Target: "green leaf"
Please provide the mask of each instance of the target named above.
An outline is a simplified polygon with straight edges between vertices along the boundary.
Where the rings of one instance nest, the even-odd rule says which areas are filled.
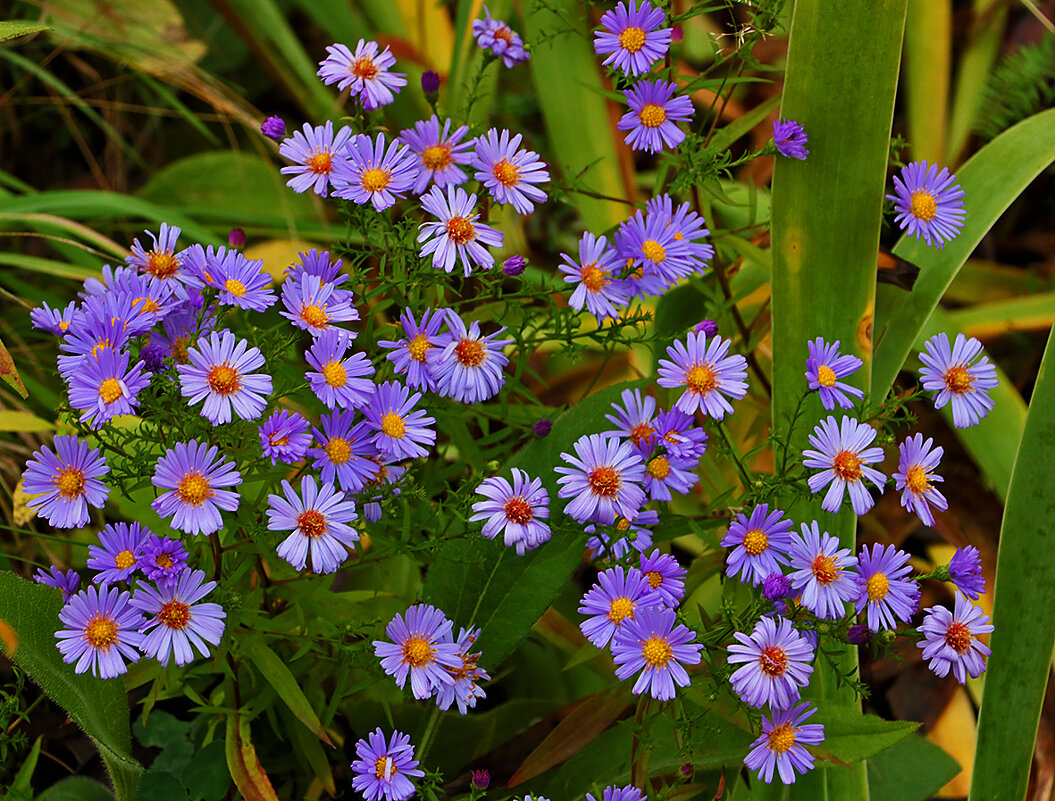
[[[873,392],[879,398],[889,390],[922,328],[966,260],[1006,209],[1055,158],[1055,108],[1033,116],[1004,132],[972,157],[957,173],[958,182],[965,192],[966,219],[964,228],[956,238],[939,250],[907,236],[902,238],[893,249],[894,254],[920,267],[920,275],[910,293],[888,285],[880,286],[876,294],[874,335],[876,342],[873,370]]]
[[[9,432],[33,432],[50,431],[55,429],[55,424],[27,412],[8,410],[0,410],[0,431]]]
[[[62,607],[61,594],[55,589],[22,579],[10,572],[0,570],[0,639],[9,658],[31,675],[49,697],[68,712],[70,718],[88,734],[100,752],[114,785],[117,801],[135,801],[137,784],[143,768],[132,758],[126,693],[120,678],[104,680],[86,674],[76,675],[73,666],[65,664],[57,648],[54,633],[61,625],[57,616]]]
[[[94,780],[79,776],[69,776],[48,788],[36,798],[36,801],[114,801],[114,796],[107,787]]]
[[[155,771],[151,770],[143,774],[140,783],[140,801],[188,801],[188,795],[186,790],[175,775],[167,771]]]
[[[32,777],[37,765],[41,751],[42,737],[38,735],[22,766],[14,777],[8,789],[7,797],[11,801],[32,801],[33,797],[32,786]]]
[[[868,759],[868,778],[871,797],[885,801],[925,801],[935,796],[940,789],[960,772],[960,765],[943,750],[916,733]]]
[[[224,742],[220,740],[214,740],[196,753],[181,775],[181,780],[192,801],[220,801],[227,793],[232,781],[226,760]],[[317,744],[318,740],[311,740]]]
[[[1050,557],[1055,546],[1055,483],[1051,479],[1051,448],[1055,438],[1055,332],[1053,328],[1039,370],[1012,475],[999,542],[990,656],[980,714],[970,801],[1020,801],[1025,797],[1036,735],[1055,642],[1055,617],[1047,613],[1055,604],[1055,559]]]
[[[265,644],[262,637],[254,636],[244,640],[241,645],[241,649],[265,679],[275,690],[278,696],[294,715],[317,737],[328,745],[333,745],[301,687],[298,681],[284,661]]]
[[[856,763],[870,758],[907,738],[918,728],[919,724],[911,721],[888,721],[873,715],[864,715],[853,709],[828,703],[818,706],[818,711],[807,722],[823,724],[825,737],[820,749],[847,763]]]
[[[31,21],[0,21],[0,42],[6,41],[21,36],[39,32],[41,31],[50,30],[49,26]]]
[[[781,100],[781,95],[775,95],[750,110],[729,124],[717,130],[711,138],[708,144],[709,149],[715,151],[723,150],[751,131],[775,110],[779,107]]]

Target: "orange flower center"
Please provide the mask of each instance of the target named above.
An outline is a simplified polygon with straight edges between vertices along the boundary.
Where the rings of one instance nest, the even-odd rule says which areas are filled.
[[[657,636],[653,636],[642,643],[642,655],[647,664],[656,667],[664,667],[671,659],[673,654],[672,648],[665,638]]]
[[[945,643],[959,653],[964,653],[970,646],[973,638],[969,628],[963,622],[955,621],[949,625],[944,637]]]
[[[185,475],[178,484],[176,491],[181,501],[188,504],[199,505],[205,500],[213,496],[214,492],[211,488],[208,480],[196,470]]]
[[[114,378],[108,378],[100,384],[98,392],[104,403],[109,405],[122,396],[123,392],[122,388],[118,380]]]
[[[817,377],[818,383],[822,386],[831,388],[836,382],[837,376],[831,368],[825,365],[818,366]]]
[[[838,477],[850,482],[860,480],[862,473],[860,466],[861,462],[856,452],[844,450],[836,454],[833,460],[833,469]]]
[[[171,253],[167,252],[158,253],[153,251],[148,254],[147,261],[146,271],[152,275],[160,279],[168,278],[175,274],[179,269],[180,263]]]
[[[944,379],[947,390],[955,394],[962,394],[970,391],[974,378],[962,364],[951,366],[944,374]]]
[[[832,558],[822,553],[815,557],[811,565],[812,572],[816,580],[819,584],[826,585],[833,583],[838,579],[839,571]]]
[[[646,39],[645,31],[639,27],[627,27],[618,37],[619,43],[622,48],[630,53],[636,53],[644,46]]]
[[[339,437],[333,437],[324,448],[333,465],[339,465],[349,460],[351,456],[351,447],[346,439]]]
[[[110,617],[93,616],[85,629],[85,638],[92,647],[99,650],[108,651],[110,647],[117,639],[118,628],[116,622]]]
[[[504,505],[503,510],[508,520],[515,523],[523,525],[527,523],[533,519],[534,513],[530,504],[523,497],[517,496],[508,500]]]
[[[912,194],[910,204],[910,212],[918,219],[928,222],[936,216],[937,206],[934,196],[925,190],[919,190]]]
[[[297,526],[303,535],[312,539],[320,537],[326,533],[328,529],[325,516],[317,510],[306,510],[299,515],[297,519]]]
[[[662,585],[663,579],[662,575],[657,571],[651,571],[644,574],[651,588],[655,589]]]
[[[115,560],[115,564],[117,568],[122,570],[130,568],[136,563],[136,559],[131,550],[123,550],[116,555]]]
[[[72,467],[65,467],[61,471],[54,481],[60,495],[64,498],[70,498],[80,496],[83,492],[85,481],[83,472],[79,469]]]
[[[654,428],[647,423],[640,423],[631,429],[630,436],[635,445],[639,445],[643,442],[647,442],[655,432]]]
[[[414,667],[421,667],[431,662],[433,658],[434,650],[426,639],[419,636],[411,636],[404,643],[402,647],[404,662]]]
[[[306,166],[315,174],[329,174],[332,170],[332,157],[330,153],[324,151],[320,151],[312,156],[307,162]]]
[[[773,731],[768,735],[768,746],[771,751],[778,754],[783,754],[792,748],[796,742],[795,729],[789,724],[785,723],[774,727]]]
[[[634,609],[633,603],[629,598],[623,597],[618,597],[611,602],[609,611],[606,615],[610,621],[617,624],[621,623],[625,618],[634,619],[633,613]]]
[[[375,78],[379,70],[378,68],[370,58],[365,56],[358,59],[352,63],[350,69],[352,74],[365,81]]]
[[[456,244],[463,244],[475,238],[475,229],[473,224],[468,218],[460,216],[453,216],[446,222],[446,231],[450,240]]]
[[[708,362],[704,364],[693,364],[686,373],[685,377],[687,388],[692,392],[703,395],[715,389],[718,384],[717,377],[713,368]]]
[[[581,282],[590,292],[598,292],[610,282],[605,273],[594,264],[590,264],[583,267],[581,271]]]
[[[462,338],[455,347],[455,355],[459,363],[468,367],[477,367],[485,360],[485,347],[481,341],[467,338]]]
[[[659,126],[666,121],[666,111],[664,107],[656,104],[646,104],[639,113],[639,118],[641,122],[645,127],[654,128]]]
[[[929,474],[923,468],[918,465],[914,465],[906,472],[906,484],[910,491],[916,494],[925,494],[930,488]]]
[[[743,543],[745,549],[749,555],[756,556],[763,552],[768,546],[768,537],[766,533],[759,529],[754,529],[745,533]]]
[[[493,166],[493,175],[501,184],[507,187],[515,185],[519,177],[519,171],[517,167],[510,163],[507,159],[503,158]]]
[[[451,163],[451,147],[444,144],[436,144],[425,149],[421,155],[422,161],[426,168],[433,171],[441,170],[447,168]]]
[[[165,568],[171,567],[173,563],[171,556],[167,553],[160,553],[156,558],[156,563],[158,567]]]
[[[177,600],[173,600],[163,605],[161,609],[157,614],[157,620],[171,629],[183,629],[188,626],[192,616],[188,605]]]
[[[759,664],[763,673],[770,677],[774,678],[782,676],[786,669],[788,660],[787,655],[781,647],[774,646],[764,648],[759,658]]]
[[[208,382],[210,387],[213,392],[224,396],[233,394],[239,391],[241,387],[240,377],[236,371],[225,363],[211,368],[208,378]]]
[[[588,479],[594,494],[607,498],[616,497],[621,486],[621,478],[619,473],[611,467],[602,466],[593,470],[590,474]]]

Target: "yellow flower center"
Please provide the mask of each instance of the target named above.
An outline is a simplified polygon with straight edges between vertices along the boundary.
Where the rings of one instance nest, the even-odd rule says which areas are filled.
[[[472,223],[468,218],[460,216],[454,216],[449,218],[446,224],[446,231],[449,239],[456,244],[463,244],[475,238],[475,229]]]
[[[211,368],[208,378],[208,382],[211,389],[214,393],[225,396],[233,394],[239,391],[241,387],[240,377],[236,371],[225,363]]]
[[[410,357],[416,361],[423,363],[426,362],[426,353],[432,346],[425,334],[419,334],[409,341],[407,346]]]
[[[361,176],[361,183],[364,189],[370,192],[376,192],[385,189],[391,181],[391,174],[386,170],[376,168],[372,168],[363,172]]]
[[[71,498],[83,494],[85,479],[82,471],[73,467],[65,467],[54,480],[60,495],[64,498]]]
[[[877,573],[866,580],[866,589],[869,600],[873,602],[877,602],[885,598],[889,591],[889,581],[886,575],[882,573]]]
[[[669,462],[665,456],[660,455],[652,459],[647,466],[647,471],[655,478],[661,480],[667,477],[670,472],[670,467]]]
[[[188,626],[192,616],[188,605],[177,600],[173,600],[163,605],[156,617],[158,621],[171,629],[183,629]]]
[[[389,412],[381,417],[381,431],[387,435],[396,438],[402,438],[405,434],[405,421],[401,416],[393,412]]]
[[[768,546],[768,537],[766,533],[759,529],[754,529],[745,533],[743,543],[745,549],[749,555],[756,556],[763,552]]]
[[[227,279],[225,282],[224,287],[229,293],[239,298],[245,295],[247,291],[247,289],[243,283],[235,279]]]
[[[122,570],[130,568],[136,563],[136,559],[131,550],[123,550],[116,555],[115,560],[115,564],[117,568]]]
[[[645,240],[642,245],[642,251],[645,258],[657,263],[664,261],[666,257],[665,249],[660,243],[654,240]]]
[[[387,756],[383,756],[375,759],[375,777],[378,779],[389,779],[397,773],[396,765],[393,759]]]
[[[672,657],[672,648],[665,638],[657,636],[653,636],[642,643],[642,655],[646,663],[654,667],[665,667]]]
[[[833,469],[837,476],[849,482],[859,481],[863,472],[860,467],[861,462],[856,452],[844,450],[837,453],[833,460]]]
[[[119,398],[123,396],[123,391],[119,381],[114,378],[108,378],[100,384],[98,392],[104,403],[109,405]]]
[[[594,264],[590,264],[583,267],[581,271],[581,282],[590,292],[598,292],[610,282],[605,273]]]
[[[929,490],[930,486],[929,474],[923,468],[918,465],[914,465],[906,472],[906,483],[910,491],[917,494],[924,494]]]
[[[525,524],[532,520],[534,514],[531,506],[522,496],[516,496],[509,499],[503,506],[503,510],[508,520],[518,524]]]
[[[918,219],[928,222],[936,216],[937,206],[934,196],[925,190],[919,190],[911,195],[910,212]]]
[[[441,170],[447,168],[451,163],[451,148],[443,144],[437,144],[426,148],[421,155],[422,161],[426,168],[433,171]]]
[[[310,157],[306,165],[314,174],[329,174],[332,170],[332,158],[330,153],[326,152],[320,152]]]
[[[433,658],[434,650],[426,639],[419,636],[411,636],[404,643],[402,647],[404,662],[414,667],[420,667],[431,662]]]
[[[108,651],[110,647],[117,639],[118,628],[116,622],[110,617],[95,616],[91,618],[85,630],[85,638],[92,647],[99,650]]]
[[[176,491],[181,501],[186,504],[201,505],[204,500],[213,496],[214,492],[206,478],[196,471],[185,474],[178,485]]]
[[[308,304],[303,307],[300,314],[302,320],[310,326],[316,328],[320,328],[326,325],[329,321],[329,317],[325,309],[313,304]]]
[[[351,447],[346,439],[338,437],[334,437],[326,444],[325,449],[328,457],[334,465],[339,465],[349,460],[351,456]]]
[[[811,565],[812,572],[818,584],[827,585],[836,581],[839,575],[839,571],[832,558],[822,553],[815,557]]]
[[[818,382],[821,386],[828,387],[832,387],[836,382],[836,375],[831,368],[825,365],[818,366],[817,377]]]
[[[621,478],[619,473],[611,467],[602,466],[593,470],[590,474],[588,479],[594,494],[607,498],[613,497],[617,495],[621,485]]]
[[[789,724],[785,723],[774,727],[773,731],[768,735],[768,746],[771,751],[777,754],[783,754],[792,748],[796,742],[795,729]]]
[[[645,31],[639,27],[627,27],[618,37],[619,43],[622,48],[630,53],[636,53],[644,46],[646,39]]]
[[[337,361],[329,361],[322,367],[321,372],[327,385],[336,388],[344,386],[347,382],[347,372],[342,363]]]
[[[633,603],[629,598],[623,597],[618,597],[611,602],[609,611],[606,615],[610,621],[617,624],[621,623],[625,619],[634,619],[633,613],[634,609]]]
[[[969,372],[961,363],[948,368],[943,376],[947,390],[955,394],[962,394],[970,391],[974,379]]]
[[[312,539],[320,537],[326,533],[327,529],[327,525],[325,516],[317,510],[306,510],[299,515],[297,519],[297,527],[301,532],[305,536]]]
[[[666,121],[666,111],[664,107],[656,104],[646,104],[639,113],[639,118],[641,122],[645,127],[654,128],[659,126]]]
[[[169,252],[158,253],[153,251],[148,254],[147,261],[146,271],[152,275],[160,279],[169,278],[177,272],[180,266],[180,262]]]
[[[501,184],[507,187],[515,185],[519,177],[519,171],[517,167],[510,163],[507,159],[503,158],[493,166],[493,175]]]
[[[692,392],[703,395],[715,389],[718,384],[717,377],[713,368],[708,362],[704,364],[693,364],[686,373],[685,377],[687,388]]]

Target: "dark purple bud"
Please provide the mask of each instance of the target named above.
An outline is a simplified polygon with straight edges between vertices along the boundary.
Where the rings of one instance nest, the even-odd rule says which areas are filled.
[[[684,35],[684,31],[680,25],[673,25],[671,32],[671,40],[674,42],[678,42],[683,41]]]
[[[772,601],[779,601],[788,597],[792,592],[790,581],[782,573],[776,572],[769,575],[765,580],[763,586],[763,597]]]
[[[229,246],[233,248],[240,248],[245,246],[247,239],[245,231],[240,228],[232,228],[229,233]]]
[[[693,329],[695,333],[704,333],[708,338],[715,336],[718,332],[718,328],[717,323],[709,319],[704,319],[695,325]]]
[[[689,763],[685,763],[679,767],[679,771],[683,777],[688,778],[692,776],[694,772],[693,764]]]
[[[502,269],[503,273],[511,277],[519,276],[524,272],[526,265],[526,261],[522,256],[516,255],[507,259],[503,262]]]
[[[540,419],[531,427],[537,438],[545,438],[550,432],[552,428],[552,422],[547,419]]]
[[[168,354],[167,350],[164,346],[158,345],[148,344],[141,349],[139,358],[144,362],[146,369],[150,372],[158,372],[165,369],[165,359]]]
[[[847,633],[847,641],[852,644],[863,645],[870,642],[872,634],[866,625],[857,624],[850,627]]]
[[[286,126],[283,120],[277,116],[269,116],[261,125],[261,131],[263,135],[277,142],[282,140],[286,134]]]
[[[427,95],[432,95],[438,93],[440,82],[440,77],[434,70],[426,70],[421,77],[421,83],[422,91]]]
[[[478,770],[472,770],[471,783],[473,787],[479,790],[485,790],[488,788],[490,781],[490,775],[488,769],[482,769]]]

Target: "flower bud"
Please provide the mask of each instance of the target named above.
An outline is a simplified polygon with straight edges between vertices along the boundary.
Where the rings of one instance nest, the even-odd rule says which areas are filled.
[[[524,271],[526,265],[526,261],[522,256],[516,255],[507,259],[503,262],[502,271],[508,276],[513,277],[521,275]]]
[[[263,135],[277,142],[282,140],[286,134],[286,126],[283,120],[277,116],[268,116],[261,125],[261,131]]]
[[[422,90],[425,95],[433,95],[439,92],[440,81],[440,77],[434,70],[428,70],[422,73],[421,80],[421,84]]]

